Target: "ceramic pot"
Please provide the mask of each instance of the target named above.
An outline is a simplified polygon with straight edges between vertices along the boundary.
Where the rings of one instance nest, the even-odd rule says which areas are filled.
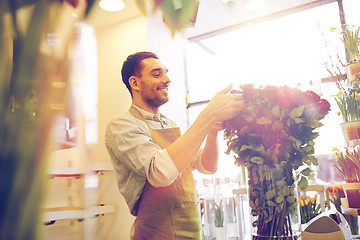
[[[350,122],[347,122],[341,123],[341,126],[344,137],[346,141],[357,140],[355,139],[360,139],[360,121],[354,121]]]
[[[350,208],[360,208],[360,182],[355,182],[357,183],[348,183],[342,184],[345,195],[347,199],[349,209]]]
[[[349,77],[354,75],[358,73],[360,73],[360,62],[354,62],[356,63],[351,63],[346,66],[347,72],[347,76]]]

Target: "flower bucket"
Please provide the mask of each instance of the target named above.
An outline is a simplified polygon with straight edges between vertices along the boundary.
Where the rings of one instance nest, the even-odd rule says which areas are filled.
[[[348,207],[351,208],[360,208],[360,182],[356,182],[358,183],[348,183],[342,184],[346,198],[348,203]]]
[[[249,177],[249,200],[251,211],[252,235],[252,239],[256,240],[279,239],[290,240],[297,239],[301,233],[301,221],[298,201],[297,200],[297,189],[292,169],[278,164],[272,165],[264,165],[256,167],[248,167]]]
[[[341,126],[344,137],[346,141],[357,140],[355,139],[360,139],[360,121],[354,121],[350,122],[347,122],[341,123]]]
[[[356,63],[352,63],[346,66],[347,74],[348,77],[352,76],[358,73],[360,73],[360,63],[358,62],[354,62]]]

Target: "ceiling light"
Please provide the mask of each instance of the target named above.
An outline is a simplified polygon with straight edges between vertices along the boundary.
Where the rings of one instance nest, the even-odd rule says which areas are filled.
[[[261,8],[264,6],[265,6],[265,1],[263,0],[249,0],[246,5],[246,8],[253,10]]]
[[[99,5],[103,10],[115,12],[113,11],[119,11],[123,9],[125,5],[125,3],[121,0],[101,0],[99,3]]]

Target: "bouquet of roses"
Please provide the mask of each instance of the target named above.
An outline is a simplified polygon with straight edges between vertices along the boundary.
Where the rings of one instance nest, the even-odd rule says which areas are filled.
[[[320,120],[324,118],[330,109],[328,101],[311,91],[303,92],[297,89],[292,89],[286,86],[279,87],[271,86],[255,88],[254,85],[249,84],[240,86],[243,97],[245,108],[239,115],[225,123],[226,127],[224,135],[228,147],[227,154],[234,153],[236,165],[248,167],[250,206],[252,210],[251,214],[257,219],[253,221],[253,226],[257,228],[257,236],[285,236],[292,235],[291,216],[298,208],[296,200],[296,186],[293,172],[303,165],[311,166],[311,164],[317,165],[317,159],[313,156],[314,150],[314,140],[319,134],[313,131],[322,125]],[[297,176],[299,187],[303,189],[307,187],[307,178],[311,171],[309,167],[305,167]]]

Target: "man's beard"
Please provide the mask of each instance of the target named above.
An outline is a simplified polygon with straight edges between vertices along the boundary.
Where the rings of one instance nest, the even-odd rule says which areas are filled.
[[[166,103],[167,101],[168,103],[168,98],[164,99],[153,97],[155,98],[146,98],[145,100],[148,104],[149,106],[157,108]]]

